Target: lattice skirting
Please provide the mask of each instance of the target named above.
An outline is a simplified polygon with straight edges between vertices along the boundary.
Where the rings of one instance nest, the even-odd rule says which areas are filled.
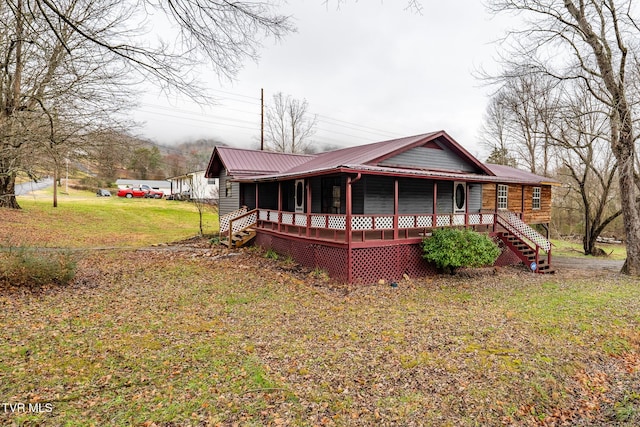
[[[516,265],[522,262],[515,253],[500,240],[498,238],[494,238],[494,240],[498,245],[502,251],[496,260],[494,265],[500,267],[512,265]]]
[[[407,244],[401,245],[380,247],[362,248],[352,249],[352,282],[357,283],[368,284],[375,283],[381,279],[388,281],[396,281],[401,279],[405,273],[412,278],[422,277],[434,275],[437,273],[435,266],[429,263],[422,258],[422,250],[419,244]]]
[[[348,280],[347,259],[347,249],[308,243],[303,241],[262,233],[258,231],[256,237],[255,244],[264,248],[270,248],[282,255],[289,256],[297,262],[302,265],[309,268],[319,268],[323,269],[333,278],[345,282]]]
[[[412,278],[431,276],[437,274],[437,270],[433,264],[429,263],[422,258],[422,250],[419,244],[400,244],[392,246],[361,248],[352,248],[351,282],[357,284],[371,284],[376,283],[381,279],[388,281],[400,281],[405,273]],[[281,255],[288,256],[307,268],[323,268],[332,278],[346,282],[348,278],[348,249],[323,245],[274,235],[258,231],[255,244],[266,248],[270,248]],[[496,261],[495,266],[503,266],[517,264],[521,261],[511,250],[502,245],[503,252]]]

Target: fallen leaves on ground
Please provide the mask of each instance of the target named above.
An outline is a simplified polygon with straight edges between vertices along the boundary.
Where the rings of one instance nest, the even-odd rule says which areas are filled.
[[[396,285],[346,286],[291,262],[267,260],[258,250],[245,249],[234,252],[197,240],[133,251],[104,251],[89,253],[79,262],[77,279],[69,287],[47,287],[27,292],[4,288],[0,294],[0,393],[7,402],[52,403],[54,411],[39,413],[0,413],[0,422],[33,424],[198,425],[599,425],[611,423],[633,425],[640,422],[639,324],[640,306],[636,281],[617,275],[573,279],[570,273],[542,277],[511,268],[474,272],[456,277],[406,278]]]

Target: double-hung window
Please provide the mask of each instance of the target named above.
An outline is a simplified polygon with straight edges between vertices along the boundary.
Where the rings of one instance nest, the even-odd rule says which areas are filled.
[[[532,209],[537,210],[541,209],[541,188],[539,187],[535,187],[533,188],[532,199]]]
[[[508,209],[508,186],[506,185],[499,184],[497,187],[497,206],[498,210],[504,210]]]

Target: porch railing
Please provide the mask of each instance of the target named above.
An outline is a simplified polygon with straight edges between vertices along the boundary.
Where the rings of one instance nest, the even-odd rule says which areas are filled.
[[[516,213],[508,211],[502,211],[498,213],[497,219],[497,223],[511,233],[521,240],[529,243],[534,247],[539,248],[547,252],[551,250],[551,243],[543,236],[534,229],[520,219],[520,218]]]
[[[351,215],[349,230],[353,233],[360,233],[364,241],[366,232],[381,232],[381,238],[385,239],[385,232],[397,231],[393,238],[408,238],[410,230],[423,230],[440,227],[459,226],[489,226],[495,224],[495,212],[483,212],[479,213],[457,214],[409,214]],[[275,210],[258,209],[258,223],[271,224],[272,228],[277,226],[279,230],[296,232],[300,235],[317,236],[321,230],[334,232],[334,239],[338,238],[338,232],[345,232],[340,235],[346,240],[347,224],[347,215],[341,214],[305,213],[283,212]]]
[[[502,227],[534,251],[534,256],[535,266],[530,266],[537,272],[539,272],[540,262],[541,256],[546,255],[546,263],[547,269],[551,264],[551,253],[552,245],[550,241],[520,219],[518,215],[509,211],[500,211],[496,217],[496,223]]]
[[[229,228],[230,221],[243,215],[247,213],[247,208],[248,207],[244,206],[237,210],[231,212],[220,217],[219,220],[220,225],[219,230],[220,234],[227,232]]]

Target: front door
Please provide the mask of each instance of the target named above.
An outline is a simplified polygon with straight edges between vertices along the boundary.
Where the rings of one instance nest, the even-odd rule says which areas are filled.
[[[466,213],[466,184],[463,182],[454,182],[454,190],[453,199],[454,213],[458,214],[462,213]]]

